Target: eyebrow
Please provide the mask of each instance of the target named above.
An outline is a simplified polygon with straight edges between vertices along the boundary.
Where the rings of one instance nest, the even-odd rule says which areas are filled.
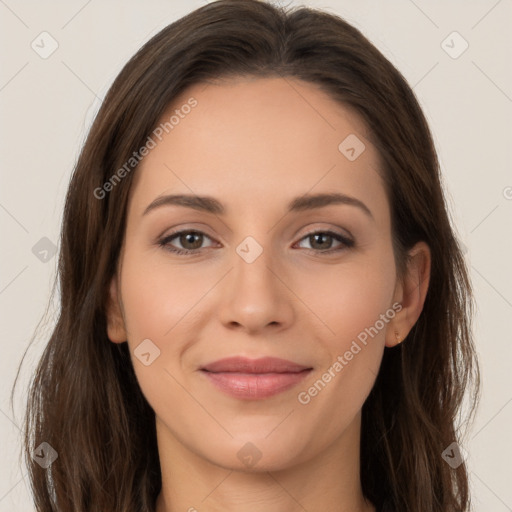
[[[323,207],[335,204],[342,204],[356,207],[360,209],[370,218],[374,219],[371,211],[363,202],[356,198],[340,193],[320,193],[316,194],[308,194],[297,197],[288,203],[288,212],[299,212]],[[208,196],[203,196],[184,194],[166,195],[157,197],[154,201],[147,206],[142,215],[144,215],[157,208],[164,206],[176,205],[210,213],[221,215],[226,213],[225,207],[215,198]]]

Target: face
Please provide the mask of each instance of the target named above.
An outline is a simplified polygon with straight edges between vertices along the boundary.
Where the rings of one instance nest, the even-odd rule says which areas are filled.
[[[304,462],[338,443],[359,420],[361,408],[375,381],[385,345],[393,346],[403,291],[397,280],[390,230],[390,207],[379,171],[379,160],[362,120],[313,85],[289,78],[242,79],[187,88],[161,119],[165,123],[178,108],[179,117],[144,158],[136,171],[127,212],[127,224],[117,275],[112,282],[108,332],[111,342],[128,342],[139,386],[156,414],[159,435],[179,443],[199,457],[226,468],[242,468],[258,457],[258,470],[280,469]],[[269,357],[287,360],[299,367],[222,368],[205,370],[212,362],[235,356],[252,360]],[[168,199],[183,194],[190,199]],[[197,200],[204,195],[215,201]]]

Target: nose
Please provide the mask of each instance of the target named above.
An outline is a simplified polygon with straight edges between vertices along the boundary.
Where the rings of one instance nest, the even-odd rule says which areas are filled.
[[[268,331],[276,332],[286,329],[293,323],[296,313],[294,305],[297,301],[287,282],[285,272],[272,256],[270,250],[264,249],[262,253],[250,263],[236,253],[233,257],[233,267],[220,292],[219,318],[226,328],[238,330],[251,334]]]

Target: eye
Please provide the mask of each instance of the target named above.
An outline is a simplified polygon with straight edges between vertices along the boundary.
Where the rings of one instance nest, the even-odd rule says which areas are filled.
[[[310,244],[310,250],[317,252],[329,252],[329,253],[341,251],[345,248],[349,248],[355,245],[354,241],[343,235],[329,230],[324,231],[319,231],[311,232],[301,239],[301,242],[306,239]],[[332,248],[333,240],[338,241],[342,247]]]
[[[176,254],[198,254],[202,249],[213,246],[212,244],[206,247],[202,247],[205,239],[212,240],[209,236],[200,231],[194,230],[184,230],[172,233],[161,239],[158,244],[167,250]],[[316,253],[329,253],[338,252],[347,248],[353,247],[356,243],[351,239],[338,233],[329,230],[319,231],[309,233],[299,241],[299,245],[304,239],[310,243],[310,248],[305,248]],[[333,241],[337,241],[341,246],[332,248]],[[175,239],[182,247],[177,247],[171,243]]]
[[[179,254],[185,254],[196,253],[203,248],[202,245],[205,238],[211,240],[205,233],[195,230],[183,230],[170,234],[159,241],[159,245],[172,252]],[[181,244],[181,248],[172,246],[171,241],[175,239]]]

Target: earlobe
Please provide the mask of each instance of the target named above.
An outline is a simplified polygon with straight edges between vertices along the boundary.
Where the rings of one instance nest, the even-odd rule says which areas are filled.
[[[428,290],[430,278],[431,262],[431,255],[430,248],[425,242],[421,241],[416,244],[409,252],[409,259],[406,273],[403,283],[400,287],[400,294],[399,301],[402,307],[399,313],[397,313],[392,323],[389,327],[386,337],[386,346],[391,347],[395,346],[403,342],[407,342],[406,337],[417,321],[422,311]]]
[[[106,310],[107,330],[108,339],[115,343],[122,343],[128,340],[123,316],[118,295],[117,276],[114,276],[110,284],[109,293]]]

